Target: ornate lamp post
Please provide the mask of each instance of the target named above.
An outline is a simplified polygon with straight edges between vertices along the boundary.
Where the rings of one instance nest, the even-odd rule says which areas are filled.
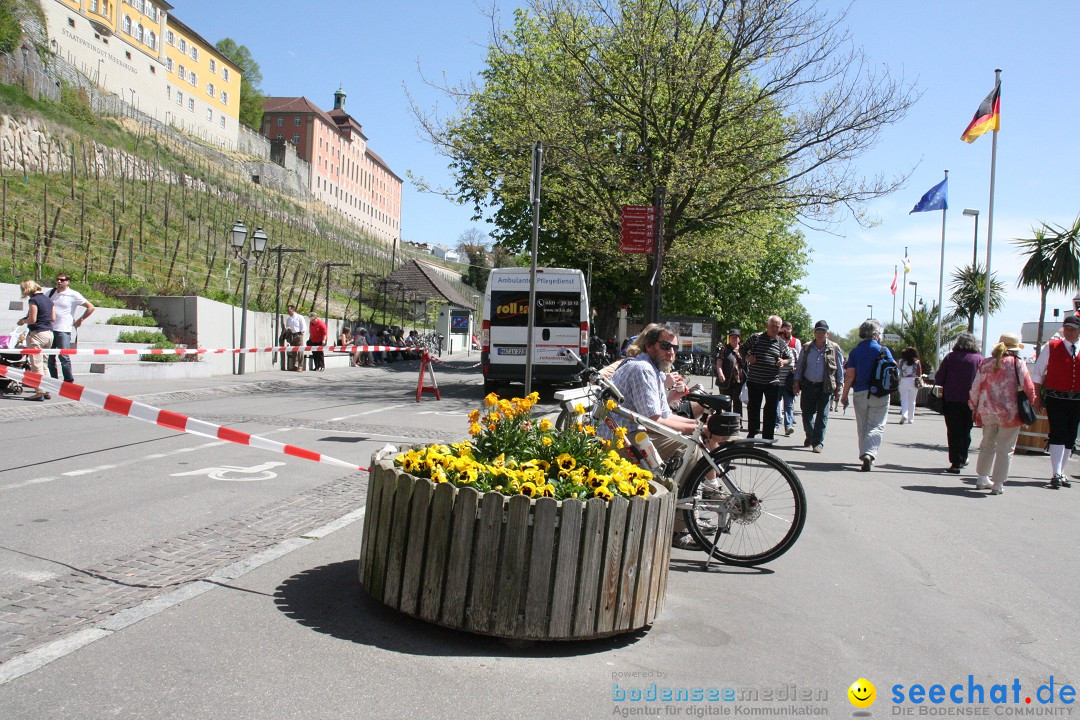
[[[245,364],[246,332],[248,308],[248,279],[249,267],[253,259],[256,265],[266,245],[267,236],[260,226],[252,235],[251,254],[243,255],[248,231],[241,221],[237,220],[230,232],[234,255],[241,263],[244,269],[243,280],[242,305],[242,313],[239,350],[241,350],[237,366],[239,375],[245,374]]]

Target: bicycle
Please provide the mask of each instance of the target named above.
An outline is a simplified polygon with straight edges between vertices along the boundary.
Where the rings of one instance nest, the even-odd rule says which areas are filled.
[[[684,435],[623,406],[623,396],[616,387],[593,370],[586,369],[590,378],[590,386],[557,392],[555,397],[563,407],[556,426],[566,427],[584,412],[593,427],[603,422],[614,429],[615,424],[608,415],[614,414],[682,444],[684,451],[672,455],[662,466],[653,469],[653,473],[679,490],[675,511],[682,512],[687,529],[700,548],[708,554],[707,569],[714,558],[728,565],[750,567],[770,562],[787,552],[798,539],[805,525],[806,499],[802,484],[789,465],[760,446],[772,444],[771,440],[749,439],[728,439],[710,452],[701,438],[711,418],[720,418],[711,425],[719,429],[730,406],[730,397],[692,393],[687,397],[705,408],[692,435]],[[582,365],[581,360],[569,349],[564,353]],[[638,463],[647,465],[639,452]],[[608,409],[608,400],[614,400],[614,407]]]

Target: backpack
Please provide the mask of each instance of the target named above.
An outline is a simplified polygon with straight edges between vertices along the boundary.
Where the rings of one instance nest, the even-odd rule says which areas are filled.
[[[869,384],[869,394],[878,397],[888,397],[899,385],[899,372],[897,364],[883,347],[874,363]]]

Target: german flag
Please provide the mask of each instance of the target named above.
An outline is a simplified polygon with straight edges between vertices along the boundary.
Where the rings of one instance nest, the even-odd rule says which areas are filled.
[[[961,139],[966,142],[971,143],[977,138],[990,130],[1000,130],[1000,77],[995,84],[993,91],[983,100],[970,123],[962,134]]]

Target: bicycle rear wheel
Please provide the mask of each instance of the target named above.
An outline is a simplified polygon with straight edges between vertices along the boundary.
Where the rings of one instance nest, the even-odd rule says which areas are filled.
[[[784,461],[761,449],[749,446],[714,450],[711,456],[740,494],[733,495],[721,478],[709,478],[712,466],[703,458],[696,464],[680,492],[681,498],[693,500],[694,506],[683,511],[687,529],[702,549],[725,564],[748,567],[767,563],[779,557],[792,547],[803,530],[806,513],[805,492],[796,474]]]

